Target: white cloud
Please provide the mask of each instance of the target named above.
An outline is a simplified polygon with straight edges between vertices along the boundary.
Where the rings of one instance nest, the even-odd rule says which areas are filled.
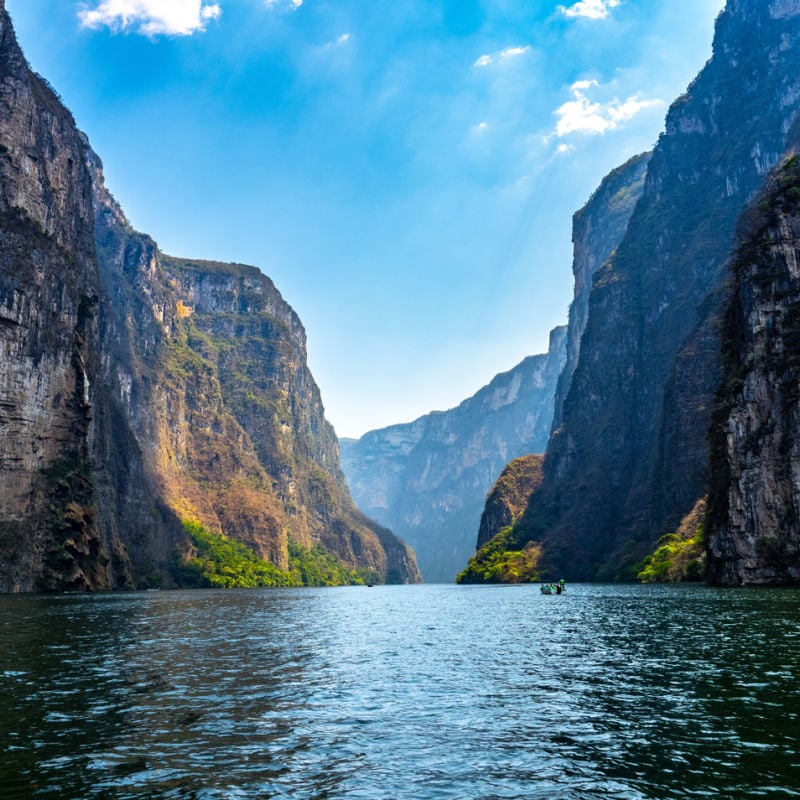
[[[516,47],[508,48],[502,51],[499,55],[499,60],[503,60],[525,54],[530,51],[530,46],[524,46],[522,47]]]
[[[603,19],[609,16],[610,10],[621,5],[622,0],[580,0],[569,7],[559,6],[559,10],[567,17],[582,17],[592,19]]]
[[[188,35],[205,29],[207,22],[218,18],[222,12],[219,4],[206,2],[202,0],[103,0],[96,8],[80,10],[78,16],[83,27],[90,28],[98,28],[106,26],[114,30],[126,31],[132,29],[149,36],[160,35]]]
[[[571,87],[573,99],[565,103],[554,112],[558,119],[554,135],[559,138],[575,133],[594,134],[602,134],[620,127],[642,111],[664,105],[664,101],[657,99],[641,99],[637,94],[621,101],[616,98],[606,103],[592,102],[586,94],[588,90],[598,86],[598,82],[584,80],[574,83]]]
[[[530,46],[520,46],[507,48],[500,52],[492,55],[486,54],[481,56],[475,61],[473,66],[480,68],[488,67],[494,64],[499,64],[508,61],[508,60],[526,54],[531,50]]]
[[[323,50],[330,51],[342,48],[351,40],[351,33],[343,33],[335,39],[324,44],[321,48]]]
[[[290,11],[294,11],[301,7],[303,3],[303,0],[264,0],[266,6],[270,9],[286,8]]]

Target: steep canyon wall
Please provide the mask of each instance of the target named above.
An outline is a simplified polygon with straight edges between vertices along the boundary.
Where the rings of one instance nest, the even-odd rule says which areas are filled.
[[[29,70],[0,1],[0,329],[0,590],[95,589],[171,584],[176,561],[192,553],[181,522],[189,519],[240,541],[279,567],[287,566],[289,540],[307,548],[317,544],[350,568],[370,570],[377,581],[408,582],[419,578],[413,553],[390,532],[363,516],[352,503],[339,465],[338,442],[324,415],[320,393],[307,367],[305,333],[300,321],[268,278],[251,266],[172,258],[162,253],[150,237],[133,230],[104,184],[101,164],[52,90]]]
[[[720,325],[727,299],[727,272],[739,215],[787,148],[787,134],[800,107],[800,71],[797,67],[800,42],[800,10],[796,3],[731,0],[717,21],[712,59],[668,113],[666,127],[649,162],[644,191],[616,253],[595,274],[578,362],[564,400],[562,421],[548,446],[542,486],[534,493],[518,532],[519,541],[539,540],[544,546],[543,567],[581,579],[626,577],[659,535],[674,529],[706,491],[709,480],[707,436],[722,366]]]

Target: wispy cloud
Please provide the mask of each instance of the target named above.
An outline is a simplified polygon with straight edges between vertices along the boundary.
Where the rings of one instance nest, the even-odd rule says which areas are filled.
[[[569,7],[559,6],[561,13],[568,17],[580,17],[592,19],[603,19],[609,16],[610,10],[621,5],[622,0],[580,0]]]
[[[474,62],[474,66],[480,68],[485,68],[495,64],[499,64],[523,55],[529,52],[531,48],[528,46],[520,46],[507,48],[495,54],[486,54],[481,56]]]
[[[554,112],[557,118],[556,129],[552,135],[561,138],[573,133],[594,134],[602,134],[620,127],[644,110],[666,105],[659,99],[641,99],[639,95],[632,96],[623,101],[615,98],[606,103],[594,102],[586,95],[589,90],[600,85],[594,80],[577,81],[570,87],[574,99],[565,103]]]
[[[88,28],[108,27],[113,30],[122,31],[134,30],[147,36],[164,35],[175,35],[186,36],[205,29],[207,23],[219,17],[221,13],[220,4],[205,2],[201,0],[103,0],[96,8],[77,11],[82,26]]]
[[[295,11],[303,5],[303,0],[264,0],[266,7],[275,10],[282,9],[291,11]]]

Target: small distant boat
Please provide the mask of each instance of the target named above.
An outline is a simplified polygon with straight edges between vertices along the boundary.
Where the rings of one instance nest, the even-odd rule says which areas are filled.
[[[559,595],[565,592],[566,588],[564,579],[561,579],[558,583],[550,584],[542,584],[540,587],[540,593],[547,595],[557,594]]]

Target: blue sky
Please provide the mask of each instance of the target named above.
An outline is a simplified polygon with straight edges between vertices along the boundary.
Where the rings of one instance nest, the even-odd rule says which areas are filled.
[[[60,93],[104,162],[107,182],[133,223],[170,254],[255,264],[268,274],[301,317],[308,332],[310,364],[337,434],[351,436],[455,405],[526,356],[546,350],[549,329],[565,321],[571,294],[571,218],[609,170],[656,143],[669,103],[682,93],[710,55],[714,21],[724,0],[315,0],[5,0],[27,57]]]

